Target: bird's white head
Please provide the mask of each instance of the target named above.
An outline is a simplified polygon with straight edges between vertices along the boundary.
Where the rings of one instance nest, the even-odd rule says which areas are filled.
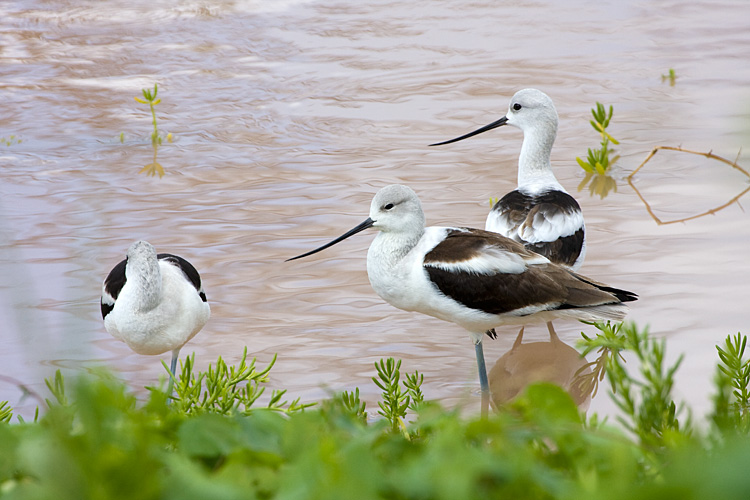
[[[558,115],[555,107],[551,99],[544,93],[536,89],[525,89],[518,92],[512,97],[506,117],[506,123],[522,130],[526,133],[539,130],[544,137],[550,137],[553,143],[556,135],[558,124]]]
[[[402,233],[421,236],[425,226],[425,218],[420,201],[416,193],[407,186],[395,184],[382,188],[374,197],[372,201],[369,215],[373,222],[373,227],[382,232],[395,233]]]

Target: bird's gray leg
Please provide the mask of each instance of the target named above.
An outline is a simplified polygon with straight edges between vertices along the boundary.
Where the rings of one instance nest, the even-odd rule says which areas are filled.
[[[481,338],[478,342],[475,342],[475,350],[479,375],[481,394],[481,413],[482,417],[487,417],[489,406],[489,386]]]
[[[173,390],[174,381],[176,377],[176,371],[177,361],[179,356],[180,348],[172,350],[172,357],[170,367],[170,371],[171,373],[167,393],[168,398],[171,398]]]

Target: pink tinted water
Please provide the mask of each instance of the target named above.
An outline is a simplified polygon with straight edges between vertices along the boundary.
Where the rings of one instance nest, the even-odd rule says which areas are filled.
[[[401,357],[404,370],[424,372],[426,397],[475,409],[478,402],[475,362],[469,336],[454,325],[392,309],[371,291],[365,271],[365,254],[373,235],[360,235],[315,257],[289,264],[283,260],[334,238],[366,217],[371,197],[382,185],[407,183],[421,195],[429,224],[483,226],[489,200],[514,188],[521,133],[508,127],[450,146],[428,149],[427,144],[462,134],[503,116],[512,93],[527,86],[542,89],[555,100],[561,122],[552,162],[557,176],[583,206],[588,232],[588,255],[582,273],[641,295],[629,318],[667,340],[670,361],[685,353],[676,393],[700,413],[708,409],[715,355],[713,345],[750,324],[750,217],[743,209],[744,198],[717,213],[684,223],[658,225],[625,179],[656,145],[681,146],[733,158],[748,142],[750,127],[750,6],[745,1],[701,2],[526,2],[511,6],[490,2],[330,2],[188,1],[169,8],[150,1],[16,1],[0,4],[0,133],[10,144],[0,144],[0,311],[5,319],[0,340],[0,396],[28,415],[36,405],[8,376],[45,395],[42,379],[62,367],[68,374],[104,364],[122,374],[136,389],[153,383],[164,372],[156,358],[135,355],[104,331],[98,305],[101,281],[134,239],[146,239],[162,250],[185,256],[202,272],[213,318],[183,352],[195,352],[200,368],[219,356],[236,363],[245,345],[262,366],[279,354],[269,385],[308,402],[359,386],[374,413],[373,363],[382,357]],[[682,219],[721,205],[748,187],[747,178],[723,164],[679,153],[661,152],[635,177],[636,186],[661,220]],[[577,187],[584,175],[574,160],[600,141],[588,122],[595,101],[615,106],[610,132],[620,141],[615,174],[618,189],[603,199]],[[158,125],[174,138],[159,149],[158,161],[168,173],[160,180],[137,172],[153,160],[150,111],[132,98],[159,83]],[[512,346],[516,331],[504,331],[499,340],[484,345],[489,366]],[[574,342],[583,326],[562,323],[556,327],[563,341]],[[610,413],[612,404],[600,394],[590,409]],[[546,339],[546,328],[529,328],[528,341]],[[674,87],[660,78],[672,67],[678,75]],[[741,153],[738,162],[748,168],[748,155]]]

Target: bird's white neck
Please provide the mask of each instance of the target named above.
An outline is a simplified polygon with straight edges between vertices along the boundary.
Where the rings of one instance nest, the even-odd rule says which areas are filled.
[[[421,238],[424,233],[424,229],[415,233],[391,232],[379,232],[369,249],[380,255],[379,260],[387,264],[394,264],[402,259],[414,248]]]
[[[552,171],[550,160],[551,151],[556,137],[557,125],[553,123],[545,123],[524,132],[524,138],[519,156],[518,185],[520,189],[533,191],[553,188],[563,190]]]

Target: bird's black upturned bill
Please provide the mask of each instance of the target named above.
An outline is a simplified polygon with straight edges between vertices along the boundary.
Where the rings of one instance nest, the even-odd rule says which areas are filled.
[[[375,221],[368,217],[367,219],[357,226],[341,236],[326,244],[318,248],[300,255],[291,258],[286,260],[286,262],[298,259],[317,253],[338,243],[351,236],[371,227]]]
[[[435,146],[448,144],[460,141],[467,138],[474,136],[501,126],[506,124],[509,119],[505,116],[498,120],[480,128],[474,131],[459,137],[449,140],[437,143],[431,144],[428,146]]]

